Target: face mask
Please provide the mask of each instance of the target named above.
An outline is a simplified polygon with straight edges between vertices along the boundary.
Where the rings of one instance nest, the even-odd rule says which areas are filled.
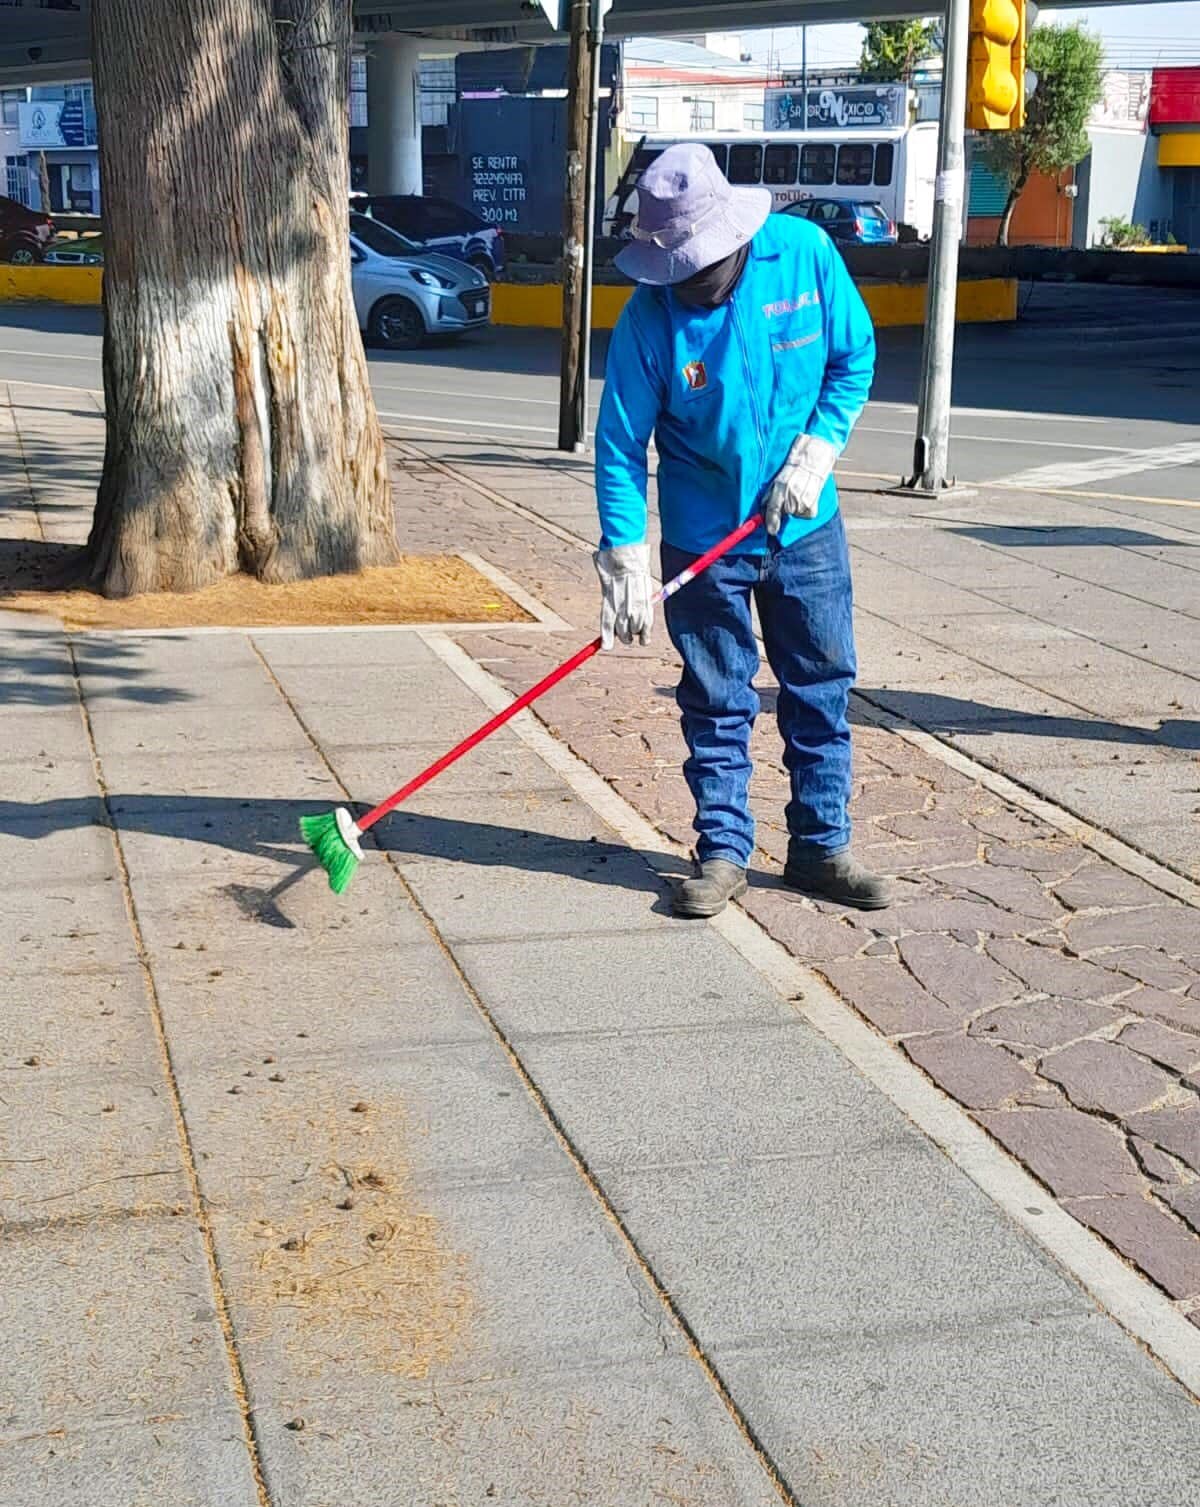
[[[716,308],[730,297],[740,277],[747,259],[749,248],[747,244],[729,256],[714,264],[701,270],[682,282],[672,286],[673,293],[687,306],[700,308]]]

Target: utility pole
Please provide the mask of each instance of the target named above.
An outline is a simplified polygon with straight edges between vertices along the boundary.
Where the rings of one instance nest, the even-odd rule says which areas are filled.
[[[612,0],[569,0],[569,25],[566,174],[563,231],[563,323],[558,445],[561,450],[578,453],[587,448],[589,389],[599,117],[600,75],[604,16]]]
[[[914,491],[935,494],[952,484],[948,475],[951,408],[951,388],[955,330],[959,248],[965,188],[965,125],[969,16],[969,0],[946,0],[945,35],[938,159],[927,288],[926,315],[919,386],[917,427],[912,478],[905,484]]]

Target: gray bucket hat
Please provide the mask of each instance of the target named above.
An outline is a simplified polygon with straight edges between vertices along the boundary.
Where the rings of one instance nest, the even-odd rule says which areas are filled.
[[[708,147],[699,143],[681,143],[668,148],[645,170],[637,186],[638,214],[631,232],[634,241],[616,257],[616,268],[635,281],[659,286],[677,284],[739,250],[762,227],[772,207],[771,190],[760,187],[734,187],[729,184]]]

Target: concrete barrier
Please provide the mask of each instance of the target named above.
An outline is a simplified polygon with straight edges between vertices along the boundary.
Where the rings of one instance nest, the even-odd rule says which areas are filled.
[[[47,266],[19,267],[0,264],[0,301],[49,301],[72,304],[96,304],[100,302],[102,268]],[[494,284],[493,288],[493,322],[502,326],[557,328],[562,324],[562,288],[551,281]],[[920,325],[924,322],[925,287],[923,282],[863,281],[859,288],[878,327]],[[1013,278],[990,277],[961,282],[957,304],[959,322],[998,322],[1016,319],[1017,285]],[[632,291],[628,284],[596,284],[593,291],[593,316],[596,329],[612,329]]]
[[[562,290],[560,284],[548,282],[532,283],[501,283],[493,286],[493,320],[496,325],[559,328],[562,321]],[[877,327],[916,326],[924,324],[926,288],[923,282],[904,283],[862,282],[859,289]],[[961,282],[958,292],[957,310],[959,322],[999,322],[1015,320],[1017,311],[1017,282],[1010,278],[986,278]],[[593,290],[593,320],[595,329],[611,329],[633,290],[628,286],[597,284]]]
[[[0,262],[0,301],[9,302],[43,301],[71,304],[99,304],[101,300],[101,266],[16,266]]]

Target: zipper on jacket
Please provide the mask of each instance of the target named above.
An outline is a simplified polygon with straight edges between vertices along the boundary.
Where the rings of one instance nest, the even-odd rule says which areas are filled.
[[[730,311],[734,322],[746,376],[747,390],[749,394],[754,417],[760,457],[754,494],[756,500],[762,487],[766,453],[764,426],[758,396],[752,376],[747,343],[741,317],[737,307],[736,294],[730,301]]]

